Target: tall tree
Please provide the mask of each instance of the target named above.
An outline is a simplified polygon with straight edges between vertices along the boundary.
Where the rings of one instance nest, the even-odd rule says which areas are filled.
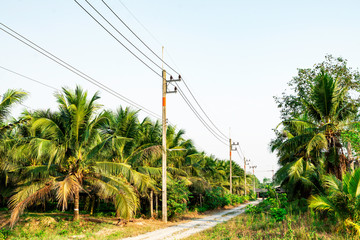
[[[15,224],[19,216],[27,206],[49,197],[54,193],[59,205],[65,211],[69,201],[74,201],[74,220],[79,220],[79,208],[80,192],[88,193],[87,189],[96,189],[96,193],[100,198],[113,200],[118,215],[125,218],[131,217],[138,205],[138,198],[133,187],[129,183],[133,184],[139,188],[143,185],[144,179],[127,164],[112,162],[99,158],[99,153],[104,147],[107,139],[102,139],[99,130],[108,119],[101,114],[95,114],[101,107],[95,102],[99,99],[98,92],[89,99],[86,92],[77,86],[74,91],[64,88],[62,93],[55,94],[59,107],[59,111],[54,113],[48,111],[32,115],[31,129],[31,136],[27,142],[25,149],[29,149],[27,156],[40,160],[35,165],[22,167],[17,171],[20,178],[19,185],[10,200],[10,205],[12,209],[11,220],[11,227]]]

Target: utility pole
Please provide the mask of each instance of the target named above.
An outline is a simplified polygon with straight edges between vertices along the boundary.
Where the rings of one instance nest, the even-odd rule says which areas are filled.
[[[253,188],[254,194],[256,190],[255,187],[255,176],[254,172],[256,167],[258,166],[255,165],[253,166],[251,166],[249,167],[253,169]]]
[[[181,80],[181,76],[179,74],[179,79],[174,80],[172,76],[170,76],[170,80],[166,80],[166,72],[162,66],[163,70],[162,71],[162,221],[166,223],[167,221],[167,166],[167,145],[166,134],[167,128],[166,107],[166,94],[169,93],[176,93],[177,91],[176,87],[175,87],[174,91],[168,91],[168,84],[172,82],[179,81]],[[162,47],[162,55],[163,53],[164,47]]]
[[[167,154],[166,133],[167,128],[166,123],[166,92],[167,88],[166,79],[166,72],[163,68],[162,73],[162,221],[166,223],[167,221],[167,184],[166,173],[167,165],[166,167]]]
[[[249,165],[250,160],[249,160],[244,157],[244,194],[246,197],[246,165]]]
[[[237,142],[238,143],[232,142],[231,138],[229,139],[230,153],[230,194],[232,194],[232,151],[236,151],[236,147],[233,150],[233,146],[238,146],[240,144]]]

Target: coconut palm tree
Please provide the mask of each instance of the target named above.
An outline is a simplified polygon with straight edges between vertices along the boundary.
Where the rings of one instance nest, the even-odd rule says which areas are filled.
[[[8,157],[12,145],[11,140],[15,137],[14,128],[24,121],[13,121],[10,123],[5,123],[9,118],[11,111],[12,107],[22,102],[26,97],[27,93],[21,90],[8,89],[2,96],[0,103],[0,205],[7,196],[8,196],[11,191],[9,187],[13,179],[9,175],[10,171],[14,168],[14,164],[12,162]]]
[[[114,203],[117,214],[125,219],[131,217],[138,205],[138,199],[133,184],[138,188],[142,188],[144,179],[128,165],[124,163],[111,162],[106,159],[102,159],[99,153],[105,147],[107,142],[113,140],[114,136],[109,136],[110,140],[101,138],[100,129],[109,119],[102,114],[95,114],[101,107],[95,102],[100,98],[97,92],[89,100],[87,93],[78,86],[74,91],[64,88],[62,93],[56,93],[55,96],[59,106],[58,112],[39,112],[31,115],[30,136],[25,144],[18,144],[18,152],[22,152],[29,158],[39,159],[36,164],[19,168],[17,173],[20,177],[15,193],[10,200],[10,205],[12,212],[10,221],[13,226],[25,208],[30,205],[54,195],[59,205],[64,211],[68,206],[69,201],[74,201],[74,220],[79,220],[79,206],[80,192],[86,193],[93,189],[101,199],[112,199]],[[22,147],[27,151],[19,151]]]
[[[352,102],[349,97],[348,88],[340,86],[339,79],[334,79],[324,71],[314,79],[315,85],[311,86],[311,91],[307,99],[302,100],[307,112],[297,118],[286,120],[282,122],[284,128],[282,132],[278,132],[277,137],[271,144],[272,150],[278,150],[279,162],[284,168],[276,175],[280,178],[290,180],[288,172],[298,173],[305,169],[321,169],[315,175],[320,175],[323,167],[327,173],[334,173],[340,180],[349,165],[349,160],[344,154],[340,136],[342,132],[348,128],[353,124],[357,108],[357,105]],[[294,168],[299,167],[299,169]]]
[[[355,169],[357,170],[351,172],[347,172],[344,176],[342,180],[340,180],[333,175],[328,175],[324,176],[324,183],[326,187],[326,194],[312,196],[309,201],[309,207],[317,211],[326,212],[333,214],[340,224],[344,224],[346,228],[354,230],[360,235],[360,227],[359,223],[360,219],[360,213],[359,209],[360,203],[360,168]]]

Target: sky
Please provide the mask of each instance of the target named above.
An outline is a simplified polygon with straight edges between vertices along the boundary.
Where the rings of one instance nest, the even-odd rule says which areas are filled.
[[[257,167],[255,173],[259,179],[272,176],[271,169],[278,169],[276,155],[269,151],[269,143],[274,136],[273,130],[280,122],[279,112],[272,96],[278,96],[287,88],[287,84],[297,73],[297,68],[309,68],[322,61],[327,53],[347,59],[349,66],[357,69],[360,65],[359,1],[314,1],[256,0],[252,1],[232,0],[215,1],[211,0],[104,0],[144,42],[160,56],[164,45],[164,61],[181,74],[202,107],[221,132],[240,144],[243,154]],[[0,0],[0,22],[6,25],[113,90],[161,116],[162,79],[140,62],[90,18],[74,1],[18,0],[6,1]],[[47,84],[55,88],[81,86],[92,94],[99,90],[101,98],[99,102],[107,109],[115,110],[120,106],[129,106],[125,102],[98,88],[43,56],[0,30],[0,66],[7,68]],[[229,159],[229,147],[220,142],[205,128],[178,94],[167,94],[167,117],[169,122],[186,131],[186,137],[191,138],[198,148],[221,159]],[[23,89],[30,95],[23,104],[33,109],[56,109],[54,90],[8,72],[0,68],[0,94],[10,88]],[[157,64],[162,65],[112,14],[100,0],[91,2],[114,26]],[[17,106],[12,113],[18,117],[25,106]],[[243,160],[234,151],[233,160],[243,166]],[[112,30],[119,40],[136,52],[122,37]],[[85,0],[77,1],[93,14]],[[162,70],[151,64],[160,75]],[[140,119],[149,115],[139,112]],[[185,85],[180,82],[180,87],[185,91]],[[170,75],[171,70],[164,66]]]

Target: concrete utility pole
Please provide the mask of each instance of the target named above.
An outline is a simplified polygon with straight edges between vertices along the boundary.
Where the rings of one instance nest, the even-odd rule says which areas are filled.
[[[256,192],[255,185],[255,176],[254,172],[256,167],[258,166],[254,165],[255,166],[251,166],[249,167],[253,169],[253,188],[254,194]]]
[[[246,165],[249,165],[250,160],[249,160],[244,157],[244,194],[246,197]]]
[[[238,143],[232,142],[231,138],[229,139],[230,153],[230,194],[232,194],[232,151],[235,151],[236,149],[237,148],[233,149],[233,146],[236,146],[240,144]]]
[[[177,91],[176,86],[174,90],[175,91],[168,91],[168,83],[169,83],[182,80],[180,75],[179,74],[179,79],[174,79],[170,75],[170,80],[166,80],[166,72],[163,68],[162,73],[162,221],[166,223],[167,221],[167,166],[167,146],[166,133],[167,129],[166,106],[166,94],[169,93],[176,93]],[[162,47],[162,55],[163,53],[164,47]]]
[[[166,173],[167,165],[166,167],[167,154],[166,133],[167,128],[166,123],[166,89],[166,72],[164,69],[162,72],[162,221],[166,223],[167,221],[167,184]]]

